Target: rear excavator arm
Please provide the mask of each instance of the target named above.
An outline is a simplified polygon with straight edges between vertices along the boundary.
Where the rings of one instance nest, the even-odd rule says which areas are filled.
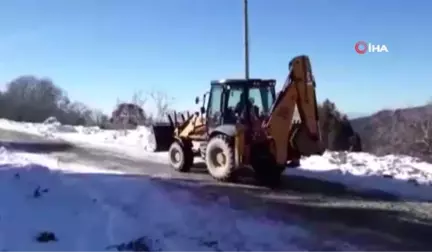
[[[315,81],[312,72],[309,57],[305,56],[296,56],[289,64],[290,71],[284,86],[278,95],[270,111],[270,115],[264,126],[267,130],[268,134],[272,140],[272,144],[271,149],[275,157],[278,164],[284,164],[288,161],[298,159],[303,155],[306,156],[317,154],[321,155],[324,151],[321,140],[319,128],[317,103],[315,91]]]

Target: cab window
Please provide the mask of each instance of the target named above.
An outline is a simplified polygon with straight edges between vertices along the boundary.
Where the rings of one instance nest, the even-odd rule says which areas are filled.
[[[211,90],[211,91],[207,113],[207,117],[209,121],[209,122],[213,124],[218,122],[220,118],[221,112],[221,102],[222,94],[223,90],[221,86],[213,86]]]
[[[273,95],[270,87],[259,87],[250,89],[249,94],[249,99],[253,106],[258,109],[260,115],[261,114],[268,114],[273,103]]]
[[[227,123],[235,123],[239,118],[238,116],[242,114],[244,107],[242,99],[242,97],[244,93],[244,89],[242,88],[230,87],[232,88],[228,89],[226,93],[227,97],[227,108],[224,114],[225,116],[224,121]]]

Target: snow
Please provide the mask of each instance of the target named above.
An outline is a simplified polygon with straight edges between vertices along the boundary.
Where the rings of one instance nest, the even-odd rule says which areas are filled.
[[[161,183],[145,177],[138,177],[100,169],[72,164],[65,165],[47,156],[32,154],[11,152],[1,147],[0,152],[0,197],[2,201],[0,208],[0,250],[5,251],[27,251],[31,250],[58,251],[92,251],[115,250],[122,246],[124,250],[132,250],[131,245],[140,246],[140,251],[151,250],[202,251],[217,250],[221,251],[238,250],[304,250],[305,248],[296,244],[310,244],[308,240],[313,234],[299,226],[274,221],[263,216],[257,217],[243,211],[230,209],[228,202],[200,198],[188,191],[167,189]],[[36,239],[43,233],[54,235],[55,240],[43,242]]]
[[[387,193],[403,199],[432,201],[432,197],[431,193],[432,189],[432,164],[420,161],[412,157],[406,156],[389,155],[380,157],[367,153],[331,152],[327,152],[322,156],[312,156],[301,160],[301,167],[294,169],[285,169],[285,174],[305,177],[343,184],[352,191],[363,191],[379,193]]]
[[[0,128],[2,129],[18,131],[54,139],[61,139],[79,145],[91,146],[97,148],[106,149],[128,155],[133,158],[150,158],[155,161],[164,163],[168,162],[166,158],[166,153],[160,153],[146,152],[145,150],[149,148],[148,143],[152,136],[148,128],[141,126],[134,130],[104,130],[97,127],[91,127],[64,125],[52,120],[45,120],[52,123],[37,123],[17,122],[4,119],[0,119]]]
[[[285,174],[312,178],[344,184],[352,190],[359,191],[378,191],[390,193],[396,196],[409,199],[432,200],[432,164],[419,161],[412,157],[391,155],[380,157],[366,153],[327,152],[322,156],[314,156],[303,159],[299,168],[286,170]],[[156,153],[146,152],[150,135],[149,130],[145,127],[140,127],[135,130],[103,130],[96,127],[71,126],[63,125],[52,119],[45,123],[40,124],[28,123],[21,123],[0,119],[0,128],[13,130],[35,134],[51,138],[59,138],[76,144],[111,150],[137,159],[150,159],[156,162],[168,163],[166,152]]]

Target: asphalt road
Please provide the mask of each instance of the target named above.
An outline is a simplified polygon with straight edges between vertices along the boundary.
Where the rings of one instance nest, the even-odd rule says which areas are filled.
[[[169,190],[189,190],[196,194],[205,201],[212,202],[228,197],[230,207],[247,211],[258,216],[264,216],[288,223],[295,223],[319,233],[321,239],[306,245],[312,250],[340,250],[337,244],[341,244],[345,241],[358,246],[365,250],[392,250],[396,251],[417,250],[432,250],[432,204],[425,202],[410,202],[400,201],[388,195],[371,193],[359,194],[349,192],[345,186],[313,180],[291,177],[286,177],[281,188],[277,190],[271,190],[257,186],[249,174],[245,174],[245,180],[235,184],[215,182],[205,171],[203,165],[197,164],[194,170],[187,174],[183,174],[173,171],[166,165],[143,160],[132,159],[117,153],[89,148],[74,146],[59,142],[52,142],[41,138],[20,133],[0,130],[0,140],[11,142],[32,143],[32,151],[45,152],[59,159],[60,163],[78,163],[110,169],[123,171],[136,175],[149,177],[156,181]]]

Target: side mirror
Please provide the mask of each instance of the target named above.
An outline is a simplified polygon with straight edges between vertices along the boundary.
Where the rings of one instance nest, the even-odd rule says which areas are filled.
[[[195,104],[199,104],[199,102],[200,100],[198,96],[195,98]]]
[[[201,107],[200,110],[201,114],[204,114],[206,112],[204,107]]]

